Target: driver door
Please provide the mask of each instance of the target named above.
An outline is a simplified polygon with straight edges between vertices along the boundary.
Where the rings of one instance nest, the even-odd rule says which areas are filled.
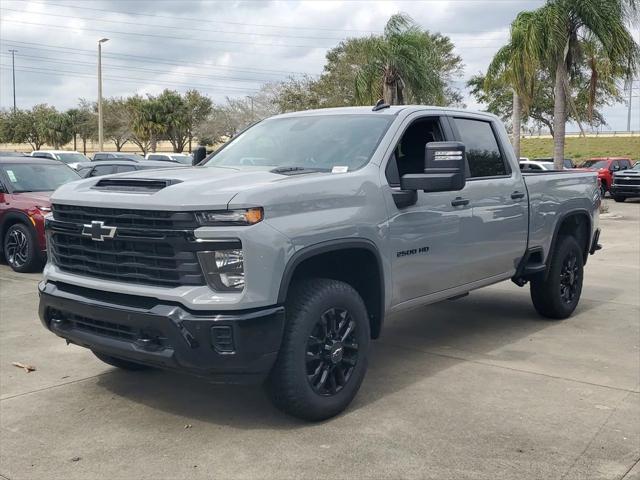
[[[472,242],[472,207],[460,201],[465,195],[465,189],[453,192],[428,192],[418,191],[415,204],[400,208],[394,200],[393,192],[399,190],[399,177],[407,173],[423,173],[426,144],[433,141],[448,141],[454,139],[447,117],[438,115],[419,115],[408,118],[385,165],[383,185],[389,216],[390,253],[392,264],[393,286],[392,303],[398,304],[456,287],[463,283],[464,263],[460,261],[461,252],[467,249],[466,243]]]

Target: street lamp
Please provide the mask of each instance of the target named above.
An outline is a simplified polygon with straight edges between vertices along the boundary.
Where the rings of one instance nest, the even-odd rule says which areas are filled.
[[[102,100],[102,73],[101,60],[102,44],[108,41],[108,38],[103,38],[98,41],[98,123],[99,151],[103,151],[103,123]]]

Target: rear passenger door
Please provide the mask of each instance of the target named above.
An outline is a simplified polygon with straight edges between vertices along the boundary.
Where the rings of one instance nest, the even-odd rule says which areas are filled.
[[[512,151],[503,147],[508,140],[505,133],[501,135],[500,126],[484,117],[461,117],[452,118],[453,127],[458,139],[466,145],[469,176],[463,193],[472,209],[473,227],[466,232],[472,236],[472,241],[464,243],[467,250],[460,255],[460,261],[465,263],[466,283],[482,280],[514,272],[518,262],[526,249],[528,230],[528,200],[521,172],[512,170],[507,155],[513,155]]]

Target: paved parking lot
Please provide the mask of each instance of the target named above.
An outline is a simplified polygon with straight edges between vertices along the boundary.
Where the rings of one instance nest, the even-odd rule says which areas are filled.
[[[70,345],[42,328],[37,317],[37,275],[19,275],[0,265],[0,477],[11,479],[305,478],[562,479],[640,479],[640,202],[618,204],[607,200],[611,210],[602,220],[604,250],[589,260],[581,304],[573,318],[557,323],[538,318],[531,305],[528,291],[507,283],[472,293],[469,297],[417,310],[388,321],[381,340],[375,342],[369,372],[358,397],[346,413],[322,424],[307,424],[285,416],[271,406],[261,388],[214,386],[198,380],[158,371],[131,373],[105,366],[87,350]],[[10,364],[15,361],[31,364],[38,370],[28,374]]]

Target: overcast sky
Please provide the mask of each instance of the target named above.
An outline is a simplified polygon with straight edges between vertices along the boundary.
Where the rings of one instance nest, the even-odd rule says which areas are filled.
[[[262,83],[302,74],[318,75],[322,70],[326,50],[336,45],[341,39],[380,32],[391,14],[405,12],[424,28],[450,36],[465,64],[464,75],[459,82],[469,108],[480,108],[464,88],[464,81],[474,74],[485,70],[493,54],[507,40],[509,24],[519,11],[539,7],[544,0],[456,0],[400,1],[239,1],[188,0],[43,0],[34,1],[0,0],[0,65],[0,108],[12,107],[11,50],[15,48],[17,104],[20,109],[39,103],[47,103],[63,109],[75,106],[79,98],[96,99],[96,42],[103,37],[111,39],[103,47],[103,74],[104,96],[125,96],[137,93],[157,93],[166,88],[182,91],[194,87],[216,100],[253,94]],[[607,121],[614,130],[626,129],[627,106],[618,105],[605,110]],[[640,130],[640,99],[635,98],[632,129]]]

